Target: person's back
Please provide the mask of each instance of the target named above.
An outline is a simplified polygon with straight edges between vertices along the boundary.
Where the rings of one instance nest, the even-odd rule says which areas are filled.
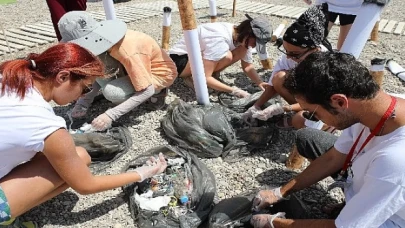
[[[232,35],[234,27],[234,25],[230,23],[224,22],[219,22],[215,23],[206,23],[202,24],[197,27],[199,41],[202,54],[202,58],[210,60],[217,61],[224,57],[227,51],[231,51],[236,48],[233,43],[233,39]],[[186,46],[184,37],[176,43],[169,51],[170,54],[174,54],[181,55],[187,54]]]
[[[151,73],[134,72],[133,77],[141,88],[134,88],[140,90],[141,90],[151,83],[159,90],[170,86],[177,76],[177,70],[175,64],[168,55],[151,36],[141,32],[128,29],[123,39],[112,47],[109,54],[123,64],[131,78],[131,71],[134,70],[133,64],[138,65],[138,68],[144,69]],[[137,54],[139,62],[135,62],[135,60],[130,58]],[[131,68],[127,67],[131,64]]]
[[[44,139],[50,134],[60,128],[66,128],[66,124],[64,119],[55,115],[51,106],[46,102],[38,91],[34,89],[29,89],[26,93],[24,99],[19,98],[16,93],[11,92],[6,89],[5,93],[0,95],[0,126],[2,126],[0,129],[0,179],[4,176],[20,163],[28,161],[38,152],[42,151],[44,146]]]

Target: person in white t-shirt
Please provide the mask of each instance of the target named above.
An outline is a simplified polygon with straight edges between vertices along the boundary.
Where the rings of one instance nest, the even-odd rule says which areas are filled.
[[[260,191],[255,198],[253,205],[255,210],[260,210],[285,198],[292,193],[308,187],[331,175],[336,177],[337,182],[330,187],[343,187],[345,195],[345,204],[343,208],[335,219],[308,219],[304,220],[284,219],[282,212],[275,215],[253,215],[251,222],[256,228],[269,227],[307,227],[370,228],[377,227],[390,228],[405,227],[405,154],[403,149],[405,145],[405,100],[385,93],[373,79],[366,67],[349,54],[321,52],[311,54],[294,69],[286,78],[284,85],[296,98],[302,108],[328,124],[344,131],[338,139],[333,135],[318,130],[306,128],[298,131],[297,136],[297,146],[300,154],[312,160],[311,164],[301,173],[281,187],[270,190]]]
[[[84,148],[75,146],[73,139],[66,129],[66,122],[60,117],[56,116],[48,102],[52,100],[59,105],[65,105],[75,100],[91,90],[91,86],[95,79],[104,75],[104,68],[102,62],[87,50],[73,43],[65,43],[52,46],[40,54],[30,54],[27,58],[7,61],[0,65],[0,190],[0,225],[10,225],[14,227],[37,227],[33,222],[23,223],[16,217],[56,196],[70,187],[81,194],[90,194],[117,188],[130,183],[140,181],[163,171],[167,164],[162,154],[158,160],[151,159],[151,166],[143,166],[133,172],[114,175],[94,176],[88,167],[91,161],[90,156]]]
[[[294,97],[284,88],[283,84],[286,74],[300,62],[304,60],[311,53],[322,51],[332,51],[332,48],[326,37],[328,33],[327,28],[328,21],[326,16],[327,12],[327,4],[311,7],[306,11],[294,22],[286,29],[282,42],[279,42],[278,48],[282,54],[275,65],[267,86],[265,91],[252,107],[249,108],[244,114],[245,121],[249,123],[255,119],[266,120],[274,116],[293,111],[298,113],[293,117],[286,115],[284,119],[276,125],[281,128],[292,128],[290,127],[300,128],[304,127],[304,122],[309,123],[310,121],[306,121],[301,111],[301,107],[297,103]],[[266,102],[278,94],[287,101],[289,105],[284,106],[277,104],[271,106],[263,110],[260,109]],[[313,125],[319,125],[316,121]]]
[[[266,53],[266,43],[271,40],[272,32],[272,28],[267,19],[260,17],[254,19],[246,15],[249,18],[236,26],[230,23],[222,22],[201,24],[197,28],[199,41],[203,60],[204,70],[208,87],[215,90],[230,93],[238,97],[248,97],[249,93],[239,88],[229,86],[218,80],[214,75],[236,62],[241,61],[241,67],[245,74],[260,88],[264,90],[264,83],[260,78],[253,65],[252,48],[256,47],[259,52]],[[170,56],[176,65],[179,76],[183,78],[185,83],[189,86],[193,88],[193,82],[191,68],[184,38],[179,41],[169,50]]]
[[[328,31],[332,28],[336,21],[339,16],[340,30],[337,45],[337,49],[340,50],[349,32],[358,12],[360,8],[363,3],[363,0],[316,0],[315,4],[318,5],[325,3],[327,3],[329,8],[328,19],[329,20]],[[312,3],[304,0],[308,5]]]

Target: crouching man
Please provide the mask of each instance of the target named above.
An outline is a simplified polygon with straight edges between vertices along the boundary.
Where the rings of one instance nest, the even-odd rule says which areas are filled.
[[[336,139],[331,135],[320,131],[315,135],[312,129],[301,129],[297,136],[297,147],[300,153],[313,161],[304,171],[286,184],[276,189],[259,191],[254,201],[254,208],[259,210],[286,198],[290,194],[310,186],[330,175],[338,174],[336,180],[343,184],[346,203],[336,220],[318,219],[298,220],[282,218],[282,214],[271,215],[265,214],[253,216],[251,223],[256,227],[356,227],[405,227],[405,152],[405,100],[391,96],[383,91],[379,87],[373,80],[367,68],[348,54],[340,53],[318,52],[310,55],[303,61],[287,76],[284,85],[294,96],[303,109],[324,122],[344,131],[340,137]],[[298,144],[309,145],[300,148]]]

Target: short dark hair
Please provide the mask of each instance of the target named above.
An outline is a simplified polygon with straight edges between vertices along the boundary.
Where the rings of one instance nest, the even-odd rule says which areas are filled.
[[[254,34],[250,23],[251,21],[250,19],[246,19],[237,26],[236,27],[235,29],[237,34],[236,39],[236,41],[240,43],[244,41],[242,40],[247,37],[254,37]]]
[[[358,61],[351,54],[332,52],[316,52],[309,55],[292,70],[287,75],[283,85],[288,91],[294,95],[299,95],[304,97],[306,101],[312,104],[318,104],[330,111],[334,110],[330,104],[330,97],[334,94],[345,94],[348,98],[359,99],[373,99],[379,90],[379,85],[374,81],[368,69]]]

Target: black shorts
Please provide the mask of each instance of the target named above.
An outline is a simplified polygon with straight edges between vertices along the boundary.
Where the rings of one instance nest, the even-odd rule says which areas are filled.
[[[174,54],[170,54],[170,58],[172,59],[175,64],[177,68],[178,75],[180,76],[181,72],[182,73],[186,66],[188,62],[188,56],[187,54],[181,55]]]
[[[345,25],[353,24],[354,21],[356,17],[356,15],[352,15],[339,13],[329,12],[328,15],[329,22],[331,22],[335,23],[336,20],[339,15],[339,17],[340,25],[344,26]]]

